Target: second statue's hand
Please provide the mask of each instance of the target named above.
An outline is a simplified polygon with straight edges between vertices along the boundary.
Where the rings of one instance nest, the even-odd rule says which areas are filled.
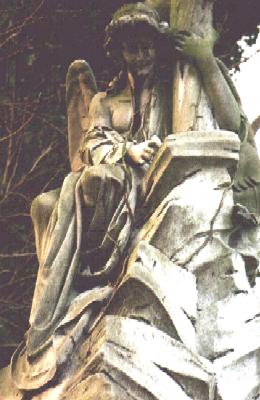
[[[216,31],[212,30],[211,34],[205,35],[198,35],[188,31],[175,31],[171,32],[171,36],[173,41],[175,45],[175,49],[183,55],[189,57],[190,57],[196,61],[198,61],[201,59],[206,59],[210,57],[214,57],[213,52],[215,42],[218,36]]]

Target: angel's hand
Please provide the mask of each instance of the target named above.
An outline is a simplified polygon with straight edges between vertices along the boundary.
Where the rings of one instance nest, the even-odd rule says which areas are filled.
[[[141,165],[147,162],[151,162],[156,152],[161,144],[161,142],[158,136],[154,135],[151,139],[141,143],[137,144],[131,144],[128,146],[127,153],[128,155],[135,164]]]
[[[191,57],[196,61],[210,57],[213,57],[213,50],[215,42],[217,38],[217,34],[216,31],[213,31],[212,34],[202,36],[186,31],[175,31],[170,34],[175,45],[175,49],[179,52],[185,56]]]

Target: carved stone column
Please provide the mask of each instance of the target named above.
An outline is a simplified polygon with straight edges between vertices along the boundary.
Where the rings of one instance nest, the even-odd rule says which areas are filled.
[[[173,131],[174,133],[192,130],[209,130],[216,129],[211,108],[202,86],[200,77],[194,65],[186,60],[179,60],[176,64],[174,75],[173,86]],[[170,24],[173,29],[183,30],[187,30],[200,35],[213,35],[212,21],[213,17],[213,0],[171,0]]]
[[[259,278],[252,279],[252,260],[257,264],[260,258],[260,251],[256,244],[260,236],[260,229],[254,228],[243,233],[235,246],[231,244],[234,231],[231,216],[233,204],[232,175],[238,159],[239,141],[236,135],[230,132],[217,131],[213,136],[210,132],[193,132],[170,136],[165,142],[147,174],[143,189],[148,191],[144,220],[130,242],[129,255],[124,261],[126,268],[125,273],[115,289],[112,298],[103,311],[93,329],[76,344],[76,338],[70,337],[75,346],[70,360],[60,367],[54,381],[38,392],[22,393],[5,393],[4,400],[24,399],[37,400],[143,400],[249,400],[256,398],[260,391],[259,365],[260,347],[260,303]]]
[[[229,246],[229,238],[232,231],[231,211],[233,206],[233,197],[231,187],[232,177],[228,171],[232,171],[238,160],[239,142],[234,133],[218,131],[214,135],[203,132],[185,133],[168,138],[150,169],[144,187],[151,189],[146,204],[152,214],[134,238],[126,272],[102,318],[91,334],[80,347],[80,367],[78,372],[68,384],[62,399],[89,400],[95,398],[117,400],[131,399],[166,400],[176,398],[180,400],[208,400],[237,398],[245,400],[247,394],[257,386],[248,384],[243,396],[237,397],[237,381],[239,374],[236,370],[244,367],[238,350],[236,329],[239,325],[241,338],[245,329],[241,317],[236,317],[236,323],[222,321],[222,316],[231,312],[232,304],[237,302],[245,307],[247,300],[238,296],[247,291],[252,303],[260,311],[259,299],[250,287],[243,258],[237,251]],[[251,355],[244,345],[244,354],[249,366],[257,365],[258,349]],[[246,373],[259,384],[255,376],[255,368]],[[153,193],[159,193],[160,199],[153,197]]]

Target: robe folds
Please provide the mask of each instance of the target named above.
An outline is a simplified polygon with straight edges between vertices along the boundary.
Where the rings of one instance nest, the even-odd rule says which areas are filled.
[[[40,195],[32,203],[32,215],[35,231],[37,252],[39,260],[39,268],[30,317],[30,327],[25,336],[24,340],[13,355],[11,366],[12,378],[19,389],[28,390],[40,388],[53,378],[59,365],[64,362],[73,349],[72,336],[75,343],[82,336],[87,335],[93,327],[103,306],[108,302],[113,292],[113,288],[123,268],[122,261],[133,228],[135,211],[139,196],[139,188],[148,165],[138,166],[132,164],[125,154],[126,142],[141,142],[152,137],[156,133],[162,141],[169,132],[168,112],[165,94],[165,86],[158,81],[149,92],[149,103],[142,118],[142,124],[134,136],[129,132],[121,134],[109,127],[95,126],[86,133],[82,148],[82,157],[86,165],[80,172],[72,172],[65,178],[61,189]]]
[[[86,133],[82,149],[82,158],[86,165],[80,172],[72,172],[65,178],[61,189],[40,195],[32,204],[32,214],[35,230],[37,252],[39,260],[39,270],[37,278],[30,319],[30,327],[23,341],[14,354],[11,363],[11,370],[13,381],[19,389],[26,390],[39,389],[54,378],[59,365],[65,363],[80,339],[86,337],[94,327],[103,308],[113,294],[116,283],[123,271],[122,260],[127,258],[127,247],[133,231],[136,208],[142,204],[139,191],[142,180],[148,166],[134,166],[126,155],[126,143],[130,141],[141,142],[157,134],[162,141],[170,132],[170,114],[169,93],[171,86],[158,78],[154,83],[149,93],[149,103],[140,119],[142,123],[138,132],[119,133],[114,127],[94,126]],[[258,207],[258,193],[260,181],[260,164],[249,125],[241,109],[241,128],[239,134],[241,141],[240,160],[234,182],[234,193],[239,202],[249,204],[252,210],[260,214]],[[235,97],[239,104],[239,98],[225,68],[218,63]]]

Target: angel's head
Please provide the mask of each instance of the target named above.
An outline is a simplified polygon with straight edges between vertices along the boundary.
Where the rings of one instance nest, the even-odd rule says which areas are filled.
[[[160,19],[157,12],[143,3],[135,3],[133,4],[128,4],[120,8],[114,15],[111,21],[106,28],[105,50],[110,57],[117,62],[123,62],[127,67],[129,69],[138,75],[145,75],[149,73],[155,64],[158,40],[160,36]]]

